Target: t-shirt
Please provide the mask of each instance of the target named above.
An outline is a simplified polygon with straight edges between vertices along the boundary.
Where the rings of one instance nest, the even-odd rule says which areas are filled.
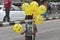
[[[32,26],[34,25],[30,24],[26,24],[26,36],[32,36]]]
[[[11,0],[4,0],[4,6],[5,8],[10,9],[11,5]]]
[[[26,24],[26,36],[32,36],[32,26],[34,30],[35,33],[37,30],[36,25],[34,24]]]

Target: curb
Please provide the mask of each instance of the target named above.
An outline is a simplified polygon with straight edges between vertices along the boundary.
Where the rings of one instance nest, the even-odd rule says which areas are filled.
[[[0,26],[10,26],[18,23],[23,24],[26,22],[24,21],[12,21],[10,22],[4,22],[0,23]]]
[[[48,18],[46,18],[45,21],[52,20],[60,19],[60,17],[53,17],[55,18],[50,17]]]
[[[1,22],[0,24],[1,28],[3,26],[10,26],[18,23],[22,24],[27,23],[23,20],[15,20],[17,21],[5,22]],[[60,17],[57,17],[53,18],[46,18],[45,21],[52,20],[60,19]]]

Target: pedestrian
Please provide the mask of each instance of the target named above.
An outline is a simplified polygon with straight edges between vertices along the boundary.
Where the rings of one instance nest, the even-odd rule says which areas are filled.
[[[47,9],[48,7],[48,1],[47,0],[43,0],[42,3],[42,5],[46,6]],[[43,14],[44,18],[46,18],[47,12],[47,11]]]
[[[5,13],[6,14],[3,19],[4,23],[7,18],[7,22],[11,21],[10,20],[9,14],[11,7],[11,2],[13,1],[9,0],[4,0],[4,3]]]
[[[55,14],[57,10],[57,8],[55,4],[52,5],[52,10],[53,14]]]
[[[20,34],[22,34],[22,36],[25,32],[25,40],[32,40],[32,37],[33,39],[34,40],[35,40],[37,29],[36,25],[33,21],[32,23],[32,20],[28,20],[30,19],[26,20],[27,22],[25,28],[26,26],[26,30]],[[31,17],[32,16],[28,17],[31,18]],[[32,27],[33,27],[33,28],[32,29]],[[32,36],[33,34],[33,37]]]
[[[53,4],[49,3],[48,4],[48,9],[47,7],[48,15],[51,15],[51,5]]]

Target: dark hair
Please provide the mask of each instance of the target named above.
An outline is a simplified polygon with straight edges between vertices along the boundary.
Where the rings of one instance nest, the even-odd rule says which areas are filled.
[[[33,15],[26,15],[25,20],[28,20],[33,19]]]
[[[45,1],[46,3],[47,1],[47,0],[42,0],[44,1],[41,1],[43,5]]]

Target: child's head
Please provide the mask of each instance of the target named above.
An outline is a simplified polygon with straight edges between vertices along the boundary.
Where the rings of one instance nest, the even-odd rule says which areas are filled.
[[[33,19],[33,15],[26,15],[25,20],[32,20]]]

